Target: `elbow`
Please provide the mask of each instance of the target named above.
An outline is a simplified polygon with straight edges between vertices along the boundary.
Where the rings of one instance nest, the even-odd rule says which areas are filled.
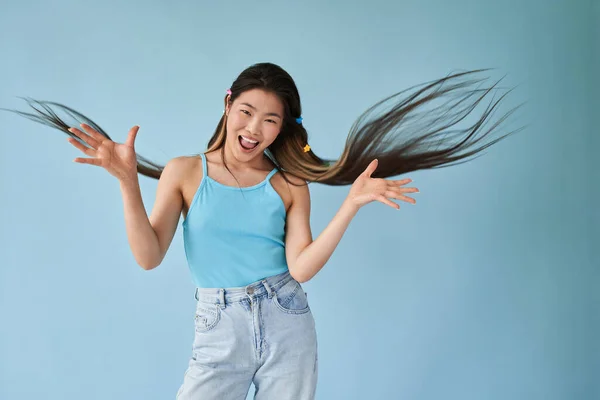
[[[293,279],[302,284],[308,282],[312,277],[306,276],[308,275],[298,273],[295,269],[289,269],[290,275],[291,275]]]
[[[147,271],[151,270],[156,267],[149,264],[141,263],[138,262],[138,264],[143,270]]]
[[[159,266],[161,262],[159,260],[158,262],[151,260],[139,260],[141,261],[137,261],[138,265],[144,270],[149,271]]]

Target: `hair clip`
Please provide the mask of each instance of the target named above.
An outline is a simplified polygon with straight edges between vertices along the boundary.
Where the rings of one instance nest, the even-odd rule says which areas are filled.
[[[307,144],[306,144],[303,150],[305,152],[306,152],[310,151],[311,147]]]
[[[231,89],[227,89],[226,93],[229,95],[231,95],[232,94]]]
[[[301,124],[303,119],[302,117],[300,117],[296,118],[296,120],[297,124]]]

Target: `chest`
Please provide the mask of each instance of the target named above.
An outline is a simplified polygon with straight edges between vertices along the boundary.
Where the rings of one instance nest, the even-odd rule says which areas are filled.
[[[184,218],[186,217],[192,202],[201,182],[203,175],[201,166],[192,169],[182,182],[182,188],[183,206],[182,213]],[[214,174],[211,170],[210,178],[221,184],[234,187],[240,186],[245,187],[256,185],[266,178],[266,173],[262,177],[258,174],[255,176],[247,176],[243,179],[236,177],[238,180],[237,182],[231,174],[226,175],[218,171]],[[280,172],[278,172],[270,178],[270,182],[274,189],[281,198],[286,210],[288,210],[292,203],[292,196],[287,183],[282,177]]]

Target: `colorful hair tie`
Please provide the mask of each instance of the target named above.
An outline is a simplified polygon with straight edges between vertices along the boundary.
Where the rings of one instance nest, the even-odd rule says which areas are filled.
[[[310,151],[311,147],[307,144],[306,144],[303,150],[305,152],[306,152]]]
[[[297,124],[301,124],[303,119],[302,117],[300,117],[296,118],[296,120]]]
[[[231,89],[227,89],[226,93],[230,95],[232,94]]]

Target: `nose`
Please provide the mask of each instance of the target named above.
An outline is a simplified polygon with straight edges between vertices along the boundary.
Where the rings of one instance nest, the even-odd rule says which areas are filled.
[[[255,134],[259,132],[260,128],[260,122],[259,120],[255,118],[251,118],[248,122],[247,127],[246,126],[247,131],[254,135]]]

